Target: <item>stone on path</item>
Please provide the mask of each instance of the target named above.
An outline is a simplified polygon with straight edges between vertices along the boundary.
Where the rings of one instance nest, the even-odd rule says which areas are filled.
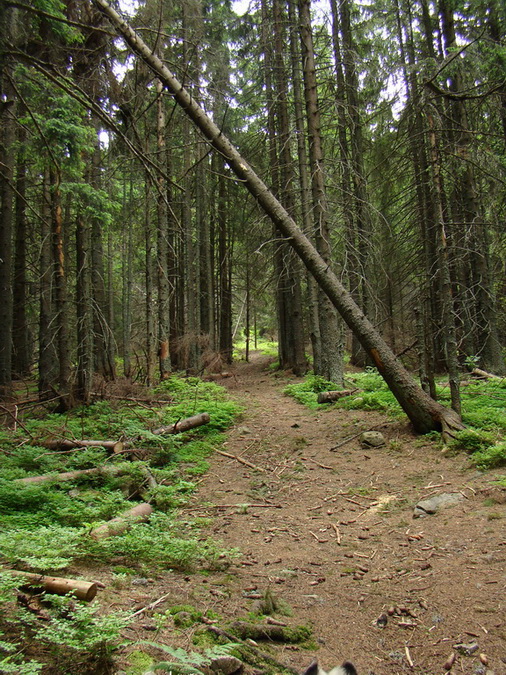
[[[382,433],[375,431],[366,431],[361,434],[360,438],[360,442],[364,445],[368,446],[379,447],[385,444],[385,438]]]
[[[464,499],[465,499],[464,495],[460,493],[443,493],[421,501],[417,503],[414,509],[413,517],[422,517],[428,515],[432,515],[438,512],[439,510],[453,506]]]

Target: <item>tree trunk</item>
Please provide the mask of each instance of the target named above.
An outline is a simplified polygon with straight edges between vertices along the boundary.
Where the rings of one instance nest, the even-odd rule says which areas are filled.
[[[299,0],[300,35],[308,134],[309,138],[309,152],[313,205],[313,216],[316,248],[330,268],[332,260],[328,205],[325,183],[320,114],[317,90],[316,69],[311,26],[310,7],[310,0]],[[344,338],[341,321],[332,302],[321,286],[318,290],[318,314],[321,343],[320,368],[314,373],[339,385],[343,385],[344,351]]]
[[[71,371],[68,308],[67,274],[64,241],[63,220],[63,212],[61,200],[61,173],[59,167],[51,167],[49,172],[51,188],[50,192],[51,202],[52,249],[53,261],[53,276],[55,305],[55,322],[56,344],[58,363],[58,388],[60,397],[59,410],[66,410],[73,407],[70,382]]]
[[[133,280],[132,264],[133,252],[133,230],[132,215],[129,209],[127,211],[127,194],[126,173],[123,188],[123,214],[125,225],[125,230],[123,234],[122,251],[123,249],[122,262],[122,326],[123,348],[123,374],[127,379],[132,377],[131,356],[132,292]],[[132,203],[133,187],[133,180],[130,175],[129,194],[129,202]]]
[[[0,95],[1,99],[0,120],[0,277],[0,399],[10,395],[12,379],[12,283],[12,240],[14,212],[14,200],[13,179],[14,173],[15,117],[16,103],[9,79],[12,73],[12,63],[5,54],[0,53]],[[18,10],[4,6],[0,10],[0,39],[3,46],[11,36],[15,22],[15,16]]]
[[[13,343],[12,362],[12,370],[14,377],[23,377],[29,375],[33,360],[32,355],[33,349],[31,332],[27,317],[28,303],[29,299],[27,289],[27,244],[29,240],[28,233],[26,211],[26,177],[27,167],[25,153],[26,129],[20,125],[18,129],[18,141],[20,145],[17,161],[16,188],[15,239],[13,290],[13,315],[12,338]]]
[[[371,228],[363,154],[363,127],[360,113],[361,107],[359,99],[359,85],[356,61],[357,48],[354,43],[349,4],[348,0],[339,0],[340,24],[342,39],[342,59],[347,108],[349,144],[349,168],[351,173],[353,197],[352,218],[348,218],[349,236],[351,240],[349,244],[352,251],[353,271],[355,278],[350,278],[352,293],[358,304],[366,315],[371,311],[371,301],[367,285],[368,281],[367,272],[372,251],[370,238]],[[363,366],[367,363],[363,352],[355,338],[352,345],[351,362],[355,365]]]
[[[146,176],[145,197],[145,220],[144,224],[145,248],[145,276],[146,292],[145,301],[146,357],[146,375],[145,379],[148,387],[153,384],[154,369],[155,321],[153,306],[153,255],[152,232],[150,208],[150,200],[151,194],[148,175]]]
[[[114,361],[112,328],[108,320],[108,307],[105,276],[103,232],[103,223],[98,215],[91,218],[91,259],[93,302],[94,362],[94,371],[108,380],[115,380],[115,366]],[[101,171],[102,167],[99,141],[97,136],[94,150],[92,154],[90,172],[90,184],[96,190],[102,189]]]
[[[211,120],[168,69],[142,40],[104,0],[94,0],[95,4],[103,11],[128,44],[162,80],[176,101],[217,151],[223,156],[237,177],[254,197],[266,213],[288,239],[303,262],[330,299],[350,328],[358,338],[418,432],[425,433],[447,427],[462,428],[461,420],[455,413],[434,401],[419,387],[354,301],[326,262],[296,224],[292,218],[216,124]]]
[[[157,273],[158,345],[158,357],[160,380],[167,379],[171,369],[170,361],[169,338],[170,329],[169,322],[169,288],[167,267],[168,263],[168,230],[167,191],[166,180],[163,174],[167,172],[166,158],[165,127],[165,118],[163,86],[158,78],[156,82],[157,102],[157,148],[159,161],[162,170],[158,175],[157,216]]]
[[[290,32],[290,48],[294,114],[294,122],[296,130],[298,167],[299,171],[300,207],[302,229],[306,236],[310,236],[313,229],[312,222],[312,210],[308,155],[306,143],[307,136],[304,121],[304,113],[303,90],[301,68],[300,45],[298,22],[294,5],[291,1],[288,5]],[[313,277],[306,269],[307,285],[307,321],[312,350],[314,372],[322,372],[322,362],[321,337],[318,314],[318,287]]]
[[[39,264],[39,348],[38,371],[38,390],[41,397],[53,396],[57,378],[57,357],[55,343],[55,332],[54,311],[52,297],[52,265],[50,189],[49,169],[45,168],[42,184],[40,231],[40,238],[41,242]]]
[[[91,308],[92,304],[90,258],[90,228],[83,215],[79,213],[77,217],[76,230],[76,307],[77,329],[77,371],[76,375],[77,383],[76,398],[87,406],[90,401],[93,373],[93,350],[92,317]]]

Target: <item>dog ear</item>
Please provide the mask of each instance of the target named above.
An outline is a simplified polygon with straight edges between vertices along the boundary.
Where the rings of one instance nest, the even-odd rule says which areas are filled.
[[[356,669],[352,663],[347,661],[347,662],[343,663],[342,668],[344,675],[358,675]]]
[[[303,675],[326,675],[324,672],[319,669],[317,661],[313,661],[309,666],[304,672]]]
[[[326,675],[358,675],[358,674],[354,666],[351,662],[346,662],[339,666],[334,668]]]

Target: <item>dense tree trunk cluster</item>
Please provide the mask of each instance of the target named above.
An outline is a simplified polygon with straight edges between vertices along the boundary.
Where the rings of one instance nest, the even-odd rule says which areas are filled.
[[[261,0],[241,17],[226,3],[188,0],[170,4],[149,0],[129,20],[133,28],[149,29],[137,35],[104,0],[21,5],[7,1],[0,7],[0,119],[0,389],[8,398],[14,379],[37,373],[40,398],[58,396],[60,409],[89,400],[94,376],[111,381],[119,374],[151,384],[177,370],[196,374],[232,361],[234,337],[244,332],[247,342],[263,333],[278,337],[280,366],[301,375],[308,369],[307,348],[311,342],[314,373],[342,385],[345,347],[354,364],[377,366],[416,428],[423,432],[459,421],[435,402],[435,375],[448,372],[454,412],[460,411],[459,384],[461,370],[477,366],[502,375],[506,322],[504,315],[504,154],[506,150],[505,15],[500,1],[457,8],[445,0],[385,1],[381,7],[344,0],[331,0],[327,15],[307,0]],[[419,372],[421,391],[404,366]],[[127,50],[114,37],[122,34]],[[261,222],[268,215],[272,230]]]

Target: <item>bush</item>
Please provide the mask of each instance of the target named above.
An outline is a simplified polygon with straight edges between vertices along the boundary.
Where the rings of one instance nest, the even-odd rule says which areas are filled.
[[[506,442],[503,442],[496,445],[491,446],[479,451],[475,452],[472,457],[472,461],[480,470],[486,470],[503,466],[506,466]]]

